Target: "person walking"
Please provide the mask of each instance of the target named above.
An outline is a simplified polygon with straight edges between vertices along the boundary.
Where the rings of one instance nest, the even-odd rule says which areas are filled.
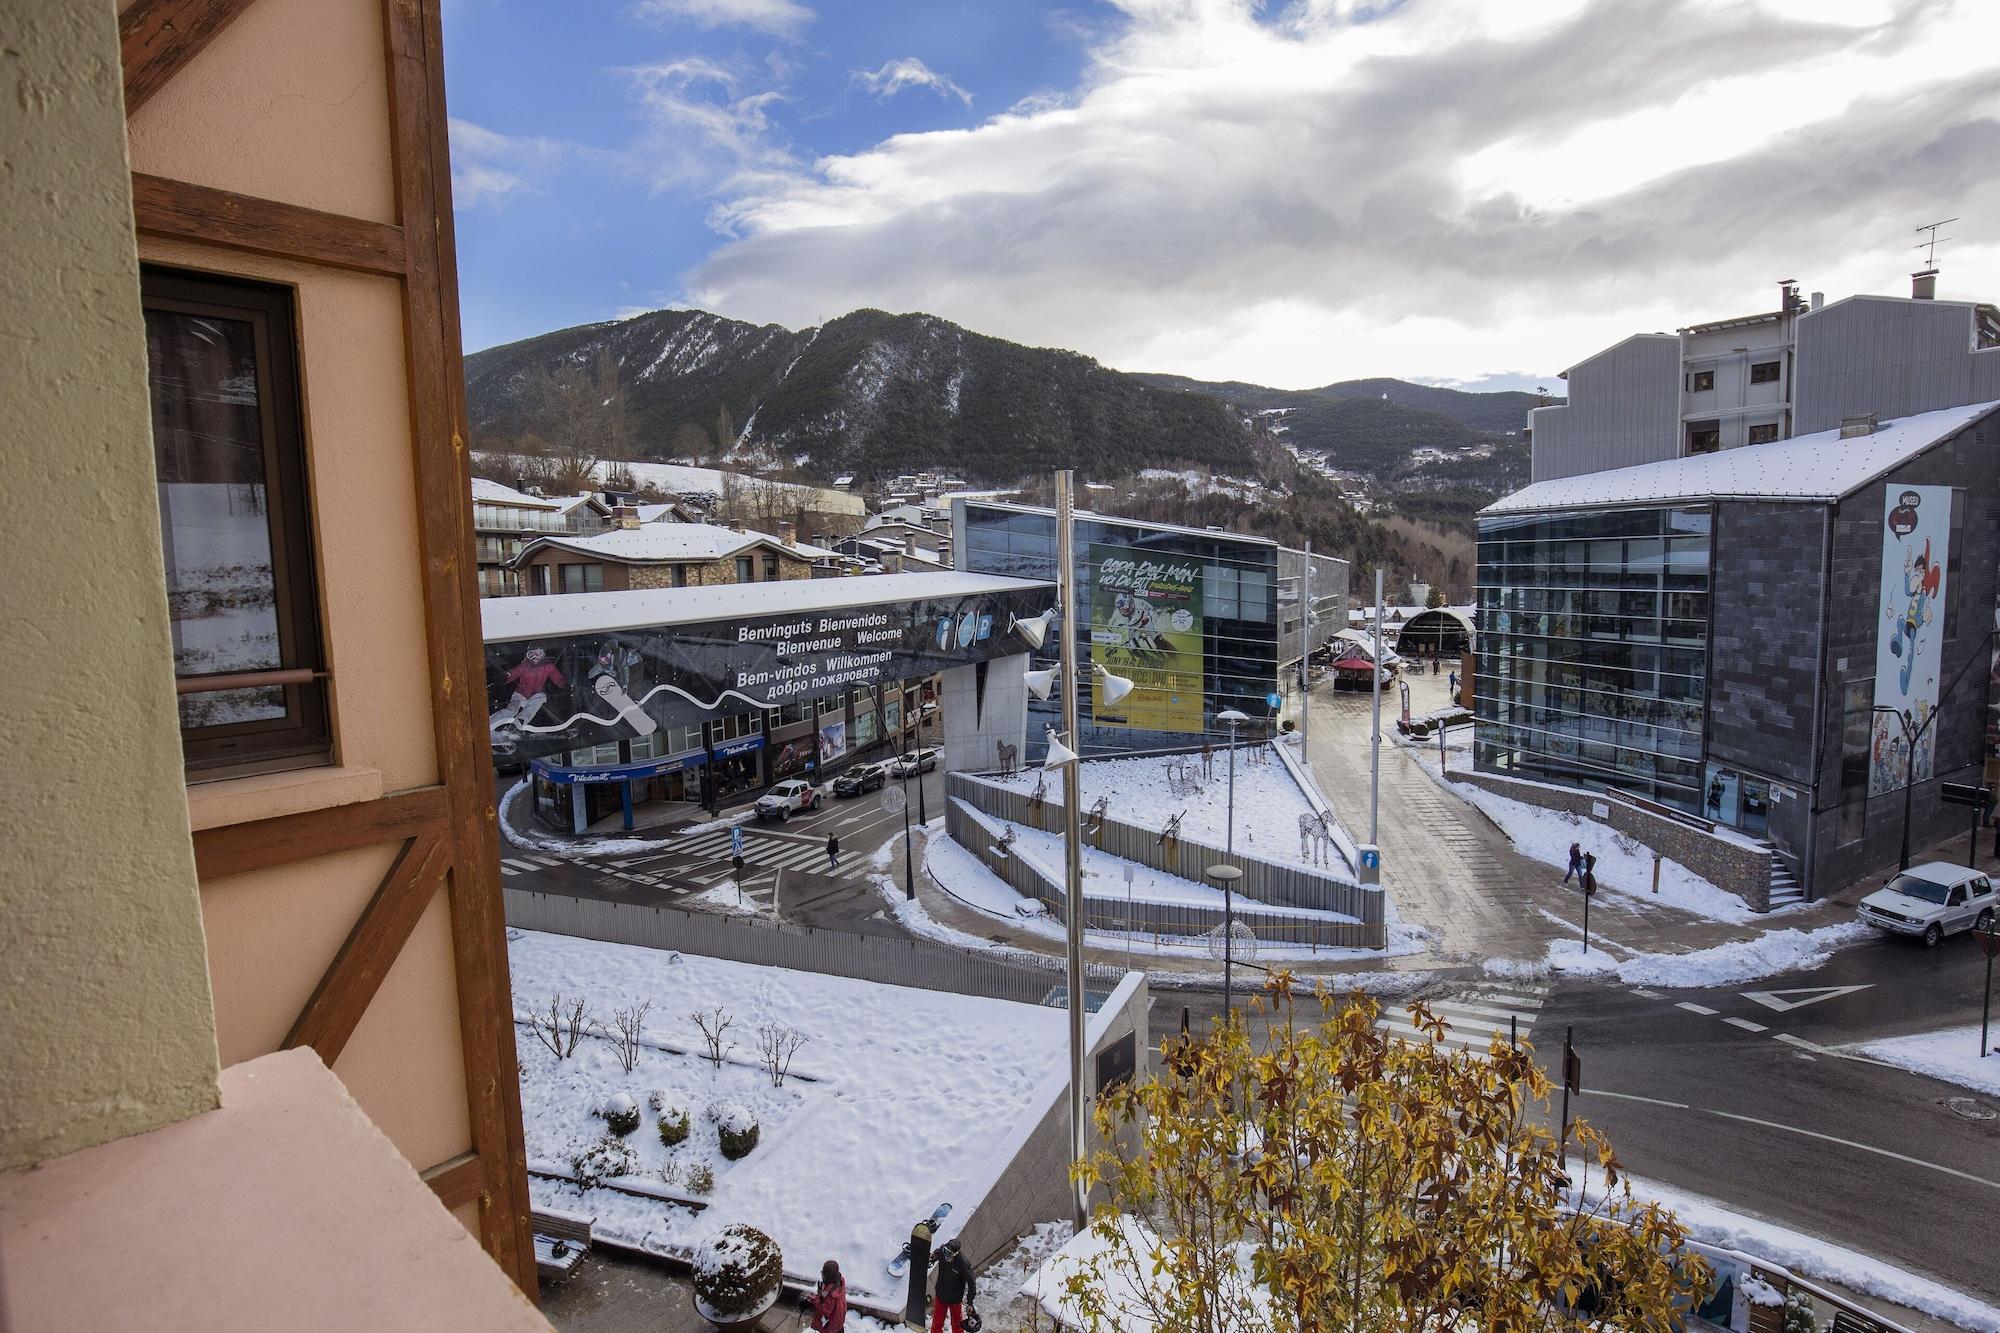
[[[1459,692],[1459,676],[1457,671],[1454,669],[1448,673],[1448,688],[1452,697],[1456,698]]]
[[[815,1291],[804,1296],[804,1303],[810,1315],[809,1329],[814,1333],[844,1333],[847,1308],[847,1294],[843,1276],[836,1261],[830,1259],[823,1264],[821,1279]]]
[[[839,844],[836,836],[830,832],[827,839],[826,849],[829,860],[829,872],[838,871]]]
[[[954,1237],[944,1243],[935,1256],[936,1272],[930,1333],[942,1333],[948,1312],[953,1333],[965,1333],[964,1308],[976,1300],[976,1279],[969,1263],[962,1253],[958,1239]]]
[[[1579,876],[1583,869],[1583,853],[1579,843],[1573,842],[1570,846],[1568,852],[1568,868],[1562,882],[1566,886],[1574,876]]]

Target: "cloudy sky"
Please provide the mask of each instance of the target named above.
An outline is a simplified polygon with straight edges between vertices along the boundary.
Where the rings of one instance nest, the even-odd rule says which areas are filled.
[[[927,311],[1020,342],[1076,348],[1115,366],[1300,387],[1377,373],[1489,388],[1531,385],[1625,334],[1771,308],[1780,277],[1829,294],[1907,293],[1918,224],[1958,214],[1939,253],[1942,296],[2000,301],[2000,0],[1115,0],[448,0],[446,37],[465,338],[474,348],[643,309],[679,304],[798,328],[861,306]]]

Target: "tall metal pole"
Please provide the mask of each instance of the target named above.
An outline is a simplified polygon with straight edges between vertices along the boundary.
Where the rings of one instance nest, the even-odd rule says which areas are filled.
[[[1304,543],[1304,570],[1301,581],[1302,623],[1302,654],[1300,664],[1300,755],[1302,760],[1309,765],[1310,661],[1312,650],[1312,626],[1313,616],[1311,596],[1312,543],[1308,538]]]
[[[1231,1013],[1233,1006],[1233,877],[1224,880],[1225,898],[1225,1018]],[[1236,747],[1240,724],[1233,721],[1230,725],[1231,737],[1229,755],[1226,837],[1226,853],[1233,858],[1233,802]]]
[[[1375,610],[1372,657],[1373,661],[1372,737],[1370,763],[1369,844],[1379,847],[1379,780],[1381,733],[1380,727],[1384,645],[1383,630],[1385,618],[1384,605],[1384,571],[1378,567],[1375,577]]]
[[[1083,962],[1084,924],[1081,860],[1079,761],[1063,766],[1065,854],[1066,973],[1070,1068],[1069,1097],[1072,1166],[1083,1162],[1088,1154],[1088,1123],[1084,1087],[1086,1027],[1085,982]],[[1067,743],[1081,755],[1077,700],[1078,670],[1076,620],[1080,610],[1074,561],[1073,472],[1067,468],[1057,472],[1057,580],[1061,627],[1059,680],[1062,696],[1061,715]],[[1089,1195],[1087,1185],[1071,1176],[1073,1224],[1079,1234],[1089,1224]]]

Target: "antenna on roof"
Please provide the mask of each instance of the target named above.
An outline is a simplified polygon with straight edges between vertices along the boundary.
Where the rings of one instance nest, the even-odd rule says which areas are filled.
[[[1926,250],[1925,268],[1935,268],[1935,245],[1955,238],[1947,236],[1941,237],[1936,233],[1942,227],[1961,219],[1954,217],[1923,225],[1914,230],[1919,234],[1929,233],[1927,239],[1911,248]]]

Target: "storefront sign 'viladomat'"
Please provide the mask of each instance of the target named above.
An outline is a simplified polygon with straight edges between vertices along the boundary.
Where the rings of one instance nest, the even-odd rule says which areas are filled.
[[[922,678],[943,670],[1022,652],[1026,645],[1006,632],[1013,618],[1039,615],[1050,598],[1046,590],[1024,589],[954,598],[870,605],[598,634],[515,640],[486,646],[485,659],[493,748],[498,755],[539,757],[615,740],[650,736],[662,727],[695,725],[708,717],[794,704],[849,689]]]

